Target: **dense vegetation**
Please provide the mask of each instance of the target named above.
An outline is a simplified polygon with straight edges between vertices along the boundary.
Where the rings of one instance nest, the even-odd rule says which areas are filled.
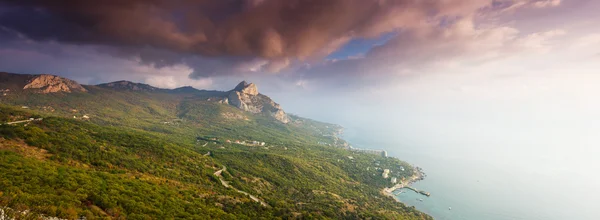
[[[231,106],[209,101],[207,97],[217,94],[160,93],[117,91],[94,87],[85,87],[91,92],[68,94],[38,94],[16,93],[0,99],[0,151],[0,207],[8,207],[13,210],[71,219],[83,216],[89,218],[166,219],[178,218],[201,219],[285,219],[294,218],[429,219],[426,215],[382,195],[379,190],[392,184],[381,176],[381,168],[393,169],[393,175],[401,178],[412,175],[413,167],[397,159],[353,152],[337,147],[330,147],[317,143],[336,143],[331,135],[340,127],[293,116],[294,122],[285,125],[265,116],[248,114]],[[227,170],[222,176],[234,187],[254,195],[267,203],[265,207],[230,188],[225,188],[213,173],[225,166]],[[267,142],[264,146],[229,143],[224,140],[234,140]],[[43,120],[10,125],[3,122],[42,117]],[[218,141],[197,137],[216,137]],[[82,119],[82,115],[88,115],[90,119]],[[399,173],[401,165],[405,170]]]

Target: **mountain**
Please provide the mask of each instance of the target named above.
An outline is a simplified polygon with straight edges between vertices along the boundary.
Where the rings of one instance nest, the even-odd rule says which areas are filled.
[[[230,104],[242,110],[255,114],[266,114],[283,123],[289,123],[290,119],[280,106],[272,100],[269,97],[259,93],[255,84],[242,81],[234,89],[227,92],[222,92],[212,91],[212,97],[207,99],[216,101],[220,103]],[[115,82],[96,85],[99,87],[119,90],[151,92],[166,92],[178,94],[196,94],[200,96],[204,95],[205,96],[211,92],[204,90],[199,90],[189,86],[172,89],[160,89],[146,84],[129,82],[130,81],[119,81]]]
[[[201,90],[196,89],[190,86],[183,86],[185,87],[181,87],[171,90],[171,92],[178,93],[192,93],[201,92]]]
[[[26,90],[35,92],[40,93],[49,93],[64,92],[68,93],[73,92],[86,92],[88,91],[75,81],[68,79],[52,75],[45,74],[37,75],[23,75],[0,72],[0,87],[3,92],[17,91],[21,91]]]
[[[188,94],[193,94],[197,97],[208,97],[207,99],[226,104],[230,104],[245,111],[255,114],[264,114],[272,117],[282,123],[289,123],[290,119],[280,106],[269,98],[269,97],[259,93],[255,84],[244,81],[240,83],[232,90],[226,92],[199,90],[189,86],[172,89],[164,89],[151,86],[146,84],[127,81],[122,80],[114,82],[100,84],[93,86],[85,86],[88,87],[100,88],[120,91],[139,92],[154,92],[183,95]],[[55,93],[88,92],[83,86],[72,80],[52,75],[31,75],[4,73],[0,73],[0,91],[8,95],[10,91],[33,91],[39,93]]]
[[[230,91],[228,96],[225,102],[227,102],[233,105],[242,110],[254,113],[266,113],[270,115],[277,120],[283,123],[288,123],[290,119],[280,106],[280,105],[271,100],[269,97],[258,93],[258,90],[255,84],[242,81],[234,89]]]
[[[52,217],[67,219],[231,219],[431,219],[430,217],[383,194],[382,189],[393,185],[389,178],[410,179],[417,170],[408,163],[390,157],[348,150],[348,144],[337,136],[342,128],[338,125],[320,122],[285,113],[273,100],[259,92],[255,84],[243,82],[230,91],[208,91],[186,87],[175,89],[162,89],[129,82],[117,82],[110,85],[80,85],[84,90],[80,89],[69,79],[52,77],[36,81],[41,75],[29,75],[0,73],[0,90],[7,95],[0,96],[0,218],[33,219]],[[55,82],[61,83],[70,89],[44,93]],[[279,110],[285,114],[287,124],[274,116]],[[391,170],[387,179],[382,177],[383,169]],[[32,83],[40,88],[24,88]]]
[[[135,83],[128,81],[126,81],[122,80],[124,81],[119,81],[102,84],[96,85],[99,87],[115,89],[119,90],[140,91],[147,91],[145,92],[157,91],[161,90],[161,89],[145,84],[139,83]]]

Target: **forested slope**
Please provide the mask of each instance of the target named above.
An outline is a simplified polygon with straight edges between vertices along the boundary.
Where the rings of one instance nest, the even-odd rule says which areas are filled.
[[[290,115],[291,123],[284,124],[266,115],[248,113],[232,106],[209,100],[220,92],[194,90],[179,92],[118,90],[86,85],[87,93],[63,93],[43,94],[15,90],[0,99],[0,205],[9,216],[37,218],[41,215],[70,219],[84,216],[88,218],[165,219],[179,218],[198,219],[285,219],[293,218],[374,219],[429,219],[426,215],[382,195],[380,190],[393,184],[381,177],[382,169],[393,169],[392,175],[401,178],[411,176],[414,170],[411,166],[397,159],[353,152],[343,148],[335,137],[341,127]],[[222,176],[233,187],[255,196],[269,205],[264,206],[232,188],[225,188],[214,173],[224,167],[228,167]],[[5,123],[21,120],[26,122],[9,125]]]

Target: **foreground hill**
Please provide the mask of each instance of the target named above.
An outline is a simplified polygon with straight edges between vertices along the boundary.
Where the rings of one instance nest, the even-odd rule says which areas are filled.
[[[344,148],[345,142],[335,136],[342,127],[286,114],[283,109],[268,97],[258,92],[256,85],[243,82],[230,91],[207,91],[186,87],[170,90],[124,81],[99,85],[80,85],[71,80],[47,75],[25,75],[0,73],[0,208],[7,215],[22,218],[37,218],[45,216],[73,219],[84,216],[89,219],[101,218],[132,219],[291,219],[295,218],[372,219],[429,219],[426,215],[381,194],[381,189],[392,185],[389,180],[381,177],[382,169],[391,169],[393,177],[406,178],[412,175],[415,169],[398,159],[350,151]],[[37,88],[28,87],[33,81]]]

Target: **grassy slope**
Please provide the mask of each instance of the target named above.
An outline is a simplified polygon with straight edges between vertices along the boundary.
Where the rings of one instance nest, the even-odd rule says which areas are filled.
[[[399,165],[408,168],[404,173],[393,173],[399,177],[412,175],[412,167],[396,159],[356,153],[337,148],[318,146],[317,142],[331,142],[331,138],[322,135],[337,130],[336,126],[305,120],[300,123],[284,125],[264,116],[248,114],[230,106],[206,101],[205,97],[182,94],[119,92],[90,86],[90,93],[68,94],[12,94],[0,100],[7,105],[0,106],[0,122],[42,116],[44,121],[10,126],[0,125],[0,195],[0,206],[5,205],[20,210],[30,209],[36,213],[69,218],[85,215],[90,217],[165,218],[275,218],[303,217],[308,218],[372,218],[419,219],[428,218],[411,207],[407,207],[381,195],[378,190],[391,184],[380,177],[381,171],[375,171],[375,163],[379,162],[381,167],[399,170]],[[223,175],[237,188],[264,199],[273,208],[264,208],[243,195],[222,187],[212,172],[226,165],[229,171]],[[267,147],[253,147],[223,143],[224,139],[255,140],[267,142]],[[197,136],[214,136],[221,140],[217,143],[196,142]],[[22,149],[43,149],[44,155],[28,153]],[[74,115],[79,118],[88,113],[90,120],[71,119]],[[17,109],[22,105],[30,106],[30,110]],[[202,156],[208,151],[212,152],[212,157]]]

